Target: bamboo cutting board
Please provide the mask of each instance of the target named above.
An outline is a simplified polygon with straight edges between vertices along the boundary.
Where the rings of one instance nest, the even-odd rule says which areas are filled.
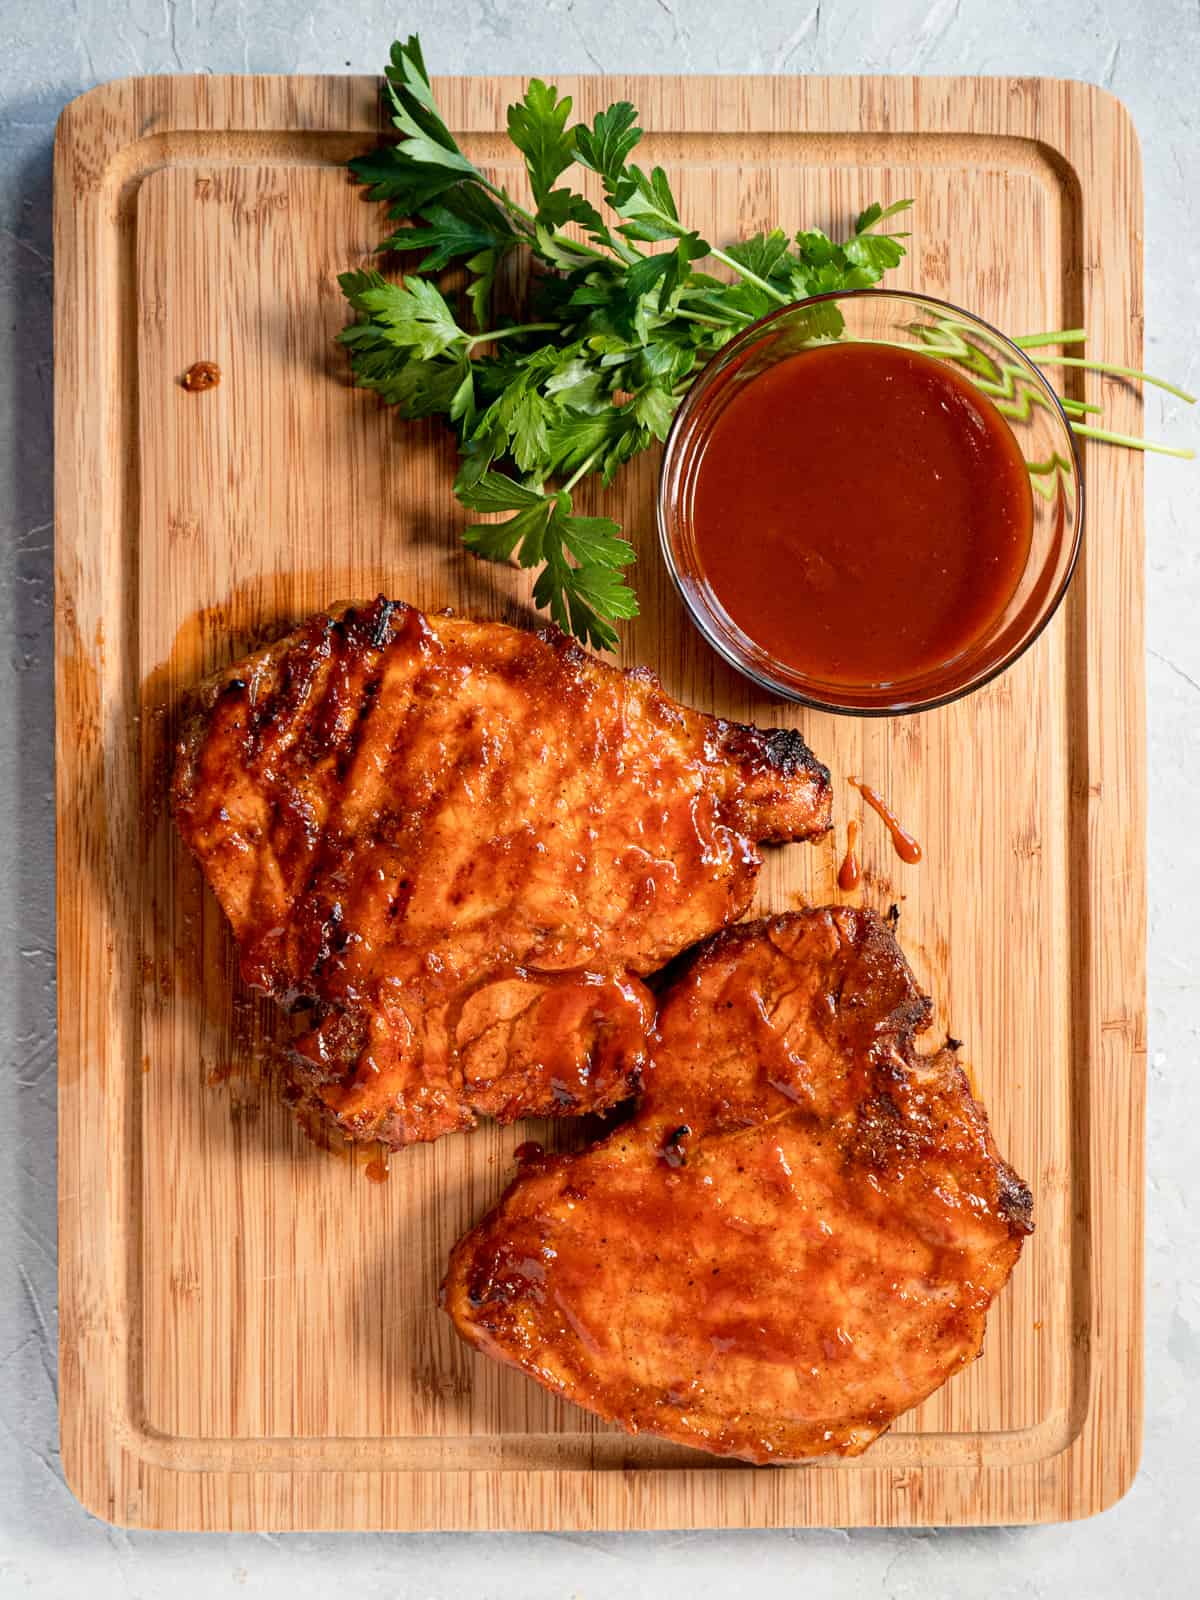
[[[771,851],[759,903],[771,908],[836,899],[836,857],[859,799],[841,780],[858,772],[884,791],[926,847],[920,867],[900,866],[872,817],[864,819],[865,902],[902,907],[901,942],[969,1061],[1004,1152],[1034,1188],[1038,1229],[991,1318],[985,1356],[855,1461],[757,1471],[616,1431],[464,1349],[435,1304],[449,1246],[501,1191],[519,1139],[573,1140],[579,1130],[487,1127],[394,1157],[387,1183],[366,1182],[365,1160],[308,1143],[266,1081],[277,1017],[240,988],[223,919],[173,835],[163,796],[182,694],[198,677],[327,602],[377,593],[525,621],[523,579],[461,552],[450,439],[433,426],[406,425],[349,386],[332,337],[345,318],[335,273],[363,261],[384,227],[341,164],[374,141],[377,84],[368,79],[146,78],[101,87],[66,108],[56,152],[61,1399],[63,1465],[83,1504],[116,1523],[159,1528],[624,1528],[1024,1522],[1083,1516],[1111,1504],[1131,1483],[1141,1439],[1144,853],[1141,469],[1134,455],[1085,447],[1090,534],[1067,605],[1019,666],[962,704],[918,717],[870,721],[825,717],[771,702],[717,661],[688,626],[654,549],[652,457],[638,461],[604,499],[638,543],[642,620],[624,630],[624,659],[650,663],[679,698],[737,719],[796,723],[835,775],[836,841]],[[564,82],[587,117],[616,97],[633,99],[691,225],[720,240],[776,223],[841,229],[866,202],[914,195],[912,254],[889,280],[959,302],[1013,332],[1085,324],[1109,360],[1141,364],[1141,199],[1137,141],[1122,107],[1098,89],[1029,79],[595,79]],[[469,153],[512,185],[518,175],[502,129],[516,80],[445,80],[437,89]],[[1139,400],[1119,386],[1105,396],[1110,427],[1136,431]],[[220,364],[220,387],[191,395],[178,380],[198,358]]]

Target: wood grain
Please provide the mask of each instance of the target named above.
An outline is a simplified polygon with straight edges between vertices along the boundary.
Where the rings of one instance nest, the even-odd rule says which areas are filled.
[[[799,713],[767,699],[717,661],[688,626],[653,547],[654,458],[641,459],[604,499],[638,543],[642,619],[624,632],[625,659],[650,663],[681,699],[747,720],[795,722],[836,775],[839,830],[828,846],[772,851],[759,902],[768,908],[836,898],[836,854],[860,800],[841,780],[856,771],[885,791],[926,848],[920,868],[900,866],[872,817],[864,819],[865,901],[902,907],[901,938],[946,1027],[961,1038],[1003,1150],[1034,1187],[1039,1228],[991,1320],[986,1355],[856,1462],[757,1472],[614,1431],[460,1347],[434,1300],[449,1245],[503,1187],[515,1144],[538,1129],[489,1127],[393,1158],[387,1184],[365,1182],[362,1157],[316,1148],[297,1128],[269,1085],[275,1013],[239,988],[227,931],[165,816],[166,755],[188,685],[311,608],[375,592],[525,621],[527,590],[519,574],[470,561],[459,547],[450,440],[433,426],[405,425],[348,385],[332,336],[344,319],[336,272],[366,257],[382,223],[339,166],[377,124],[372,79],[134,79],[90,92],[63,113],[56,152],[61,1362],[63,1459],[87,1507],[120,1524],[183,1528],[647,1527],[1016,1522],[1083,1516],[1113,1502],[1132,1481],[1140,1442],[1144,1019],[1144,845],[1141,468],[1133,455],[1086,449],[1089,541],[1067,605],[1024,661],[965,703],[917,718],[865,721]],[[1122,107],[1098,89],[1044,80],[728,79],[564,81],[584,114],[626,97],[643,111],[646,158],[668,167],[685,215],[709,237],[726,238],[777,222],[840,228],[867,201],[916,197],[913,254],[893,279],[958,302],[1015,331],[1085,323],[1110,360],[1140,364],[1141,204],[1137,142]],[[517,182],[501,128],[516,80],[446,80],[438,86],[451,123],[477,160]],[[1104,395],[1111,427],[1137,429],[1140,402],[1122,388]],[[189,394],[179,380],[196,359],[221,366],[219,387]]]

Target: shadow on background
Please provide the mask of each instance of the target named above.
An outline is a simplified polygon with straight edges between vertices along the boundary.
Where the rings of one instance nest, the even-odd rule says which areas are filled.
[[[7,1461],[0,1460],[0,1543],[6,1530],[50,1530],[54,1513],[70,1502],[59,1465],[57,1424],[55,959],[54,892],[54,594],[52,360],[52,139],[57,110],[77,91],[70,89],[31,102],[0,105],[0,412],[0,601],[4,608],[3,690],[0,694],[0,893],[0,971],[2,982],[0,1112],[6,1134],[0,1144],[0,1205],[5,1237],[0,1346]]]

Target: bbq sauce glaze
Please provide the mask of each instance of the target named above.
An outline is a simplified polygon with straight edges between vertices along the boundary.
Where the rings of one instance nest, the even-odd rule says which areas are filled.
[[[695,546],[702,572],[729,616],[761,647],[814,680],[851,687],[903,682],[951,661],[987,632],[1005,608],[1021,576],[1029,552],[1033,513],[1028,471],[1013,432],[989,399],[947,366],[917,352],[851,342],[821,346],[787,358],[738,385],[713,424],[697,469],[692,510]]]

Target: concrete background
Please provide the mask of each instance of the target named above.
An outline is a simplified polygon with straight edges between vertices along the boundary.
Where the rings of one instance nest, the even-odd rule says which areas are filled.
[[[532,1600],[663,1595],[685,1585],[693,1600],[729,1595],[1036,1596],[1194,1594],[1200,1551],[1200,1457],[1193,1429],[1200,1410],[1200,1207],[1187,1204],[1196,1193],[1200,968],[1193,909],[1200,898],[1200,598],[1200,466],[1150,459],[1147,478],[1150,816],[1150,1018],[1147,1411],[1144,1463],[1132,1493],[1106,1516],[1079,1525],[1031,1530],[535,1536],[200,1536],[123,1533],[85,1516],[62,1481],[56,1429],[55,1126],[52,690],[51,139],[62,104],[97,81],[137,73],[376,71],[395,32],[419,29],[435,72],[634,71],[1041,74],[1098,81],[1126,100],[1140,130],[1146,164],[1147,366],[1197,390],[1199,235],[1200,6],[1196,0],[934,0],[547,0],[478,0],[386,6],[367,0],[73,0],[0,0],[0,997],[0,1595],[157,1597],[173,1582],[182,1595],[322,1596],[344,1584],[361,1600],[471,1596]],[[1147,432],[1177,443],[1200,441],[1200,415],[1151,391]]]

